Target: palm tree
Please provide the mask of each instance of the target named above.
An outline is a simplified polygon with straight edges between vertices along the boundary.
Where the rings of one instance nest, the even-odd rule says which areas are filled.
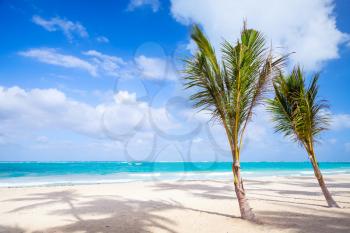
[[[235,190],[239,205],[242,218],[253,221],[257,220],[255,215],[249,205],[247,200],[240,169],[240,156],[245,130],[253,114],[254,107],[260,104],[267,90],[272,77],[278,75],[281,67],[287,57],[276,58],[272,55],[272,51],[265,46],[265,40],[260,32],[252,29],[247,29],[245,23],[239,39],[234,45],[224,40],[221,50],[222,54],[221,60],[218,59],[213,47],[198,26],[194,26],[192,32],[191,37],[196,44],[198,48],[195,54],[185,61],[184,77],[186,89],[193,89],[194,91],[190,98],[194,103],[194,107],[211,112],[212,120],[216,120],[223,125],[228,139],[233,158],[232,168],[234,179]]]
[[[318,92],[318,87],[317,83],[319,76],[319,74],[314,75],[308,87],[306,87],[304,75],[300,67],[295,67],[291,74],[287,76],[280,75],[274,82],[275,98],[268,100],[268,110],[272,113],[276,131],[284,134],[284,136],[289,137],[296,141],[305,148],[314,170],[315,175],[321,188],[329,207],[339,207],[332,197],[326,186],[316,158],[314,147],[316,140],[315,138],[328,127],[329,117],[326,110],[327,106],[323,100],[318,100],[317,96]]]

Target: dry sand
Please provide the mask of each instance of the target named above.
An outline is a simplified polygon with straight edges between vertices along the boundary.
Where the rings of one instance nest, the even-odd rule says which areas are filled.
[[[326,177],[329,187],[342,209],[331,209],[326,207],[326,203],[313,177],[256,178],[246,180],[245,185],[251,205],[263,224],[253,224],[239,218],[239,211],[233,190],[232,181],[194,181],[162,182],[136,182],[113,184],[81,185],[72,186],[7,188],[0,188],[0,233],[36,232],[102,233],[113,232],[121,233],[128,232],[193,232],[197,233],[246,232],[308,232],[323,233],[350,232],[350,175],[334,175]]]

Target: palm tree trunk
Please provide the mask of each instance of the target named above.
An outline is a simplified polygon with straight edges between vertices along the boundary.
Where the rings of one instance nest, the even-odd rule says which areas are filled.
[[[327,202],[329,207],[333,207],[340,208],[339,206],[333,198],[326,185],[321,172],[318,165],[317,161],[314,158],[314,156],[310,156],[310,158],[314,171],[314,173],[317,179],[322,191],[325,198]]]
[[[257,219],[250,206],[246,197],[245,190],[244,191],[243,181],[241,177],[240,170],[240,165],[238,161],[237,161],[233,163],[232,168],[234,179],[235,190],[237,198],[239,205],[242,220],[243,219],[245,219],[253,222],[257,222]]]

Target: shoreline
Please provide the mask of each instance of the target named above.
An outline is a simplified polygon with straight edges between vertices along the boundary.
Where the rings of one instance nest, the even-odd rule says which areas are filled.
[[[44,176],[24,177],[16,178],[18,177],[9,178],[4,182],[5,179],[0,179],[0,188],[11,188],[34,187],[44,187],[67,186],[92,185],[105,184],[131,183],[136,182],[166,182],[201,181],[232,181],[232,172],[206,172],[185,172],[183,173],[179,172],[150,173],[152,172],[144,173],[120,173],[113,175],[78,175],[74,174],[70,175],[54,176]],[[308,170],[306,171],[298,171],[298,174],[282,173],[272,174],[272,173],[250,172],[242,172],[244,180],[256,179],[283,178],[314,177],[313,172]],[[345,170],[343,171],[329,171],[326,170],[322,172],[325,177],[341,175],[350,175],[350,171]],[[123,175],[130,176],[134,176],[134,178],[127,177],[123,179]],[[175,175],[181,175],[180,179]],[[15,182],[8,185],[10,181]],[[58,178],[62,180],[53,180]],[[91,180],[91,178],[95,179],[97,180]],[[74,179],[72,180],[66,180],[68,179]],[[22,182],[18,182],[19,179]]]

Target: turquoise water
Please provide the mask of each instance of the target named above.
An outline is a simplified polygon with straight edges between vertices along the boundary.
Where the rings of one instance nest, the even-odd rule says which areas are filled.
[[[169,180],[226,179],[231,179],[231,163],[227,162],[126,162],[0,162],[0,186],[16,186],[39,185],[98,183],[125,182],[132,181]],[[307,162],[249,162],[240,164],[244,177],[277,176],[282,176],[295,175],[300,176],[313,174],[311,165]],[[324,174],[335,174],[337,173],[350,174],[350,162],[342,163],[321,162],[320,166]]]

